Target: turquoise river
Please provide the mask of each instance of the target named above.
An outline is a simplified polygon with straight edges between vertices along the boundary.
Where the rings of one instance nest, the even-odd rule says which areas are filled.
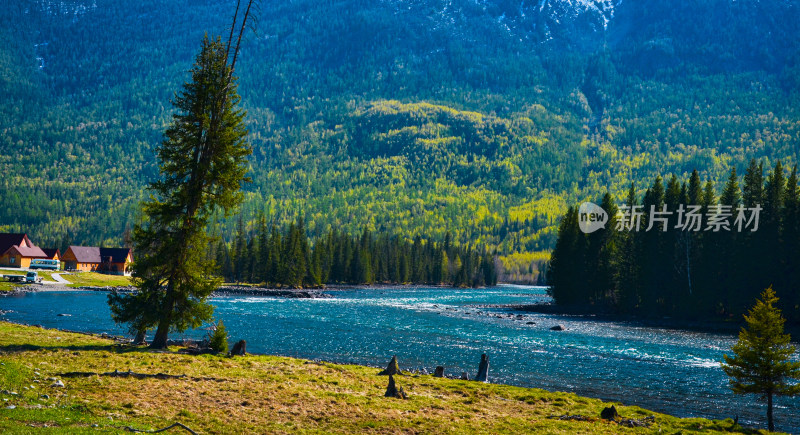
[[[543,287],[501,286],[486,289],[469,290],[417,287],[329,289],[330,299],[297,299],[231,296],[213,298],[216,318],[223,319],[232,340],[246,339],[249,352],[376,366],[384,365],[396,354],[402,368],[432,371],[437,364],[446,367],[446,375],[459,376],[465,371],[474,378],[482,352],[490,355],[490,382],[572,392],[680,416],[695,416],[719,419],[738,416],[741,424],[764,428],[765,405],[755,402],[755,396],[734,396],[718,363],[735,342],[736,335],[685,331],[581,317],[517,312],[488,305],[527,304],[549,300]],[[118,334],[125,332],[111,321],[105,292],[79,291],[29,293],[0,298],[0,319],[52,328]],[[776,429],[800,434],[800,398],[778,398],[775,411]],[[207,333],[203,329],[170,336],[200,338]],[[564,325],[565,331],[549,330],[556,324]]]

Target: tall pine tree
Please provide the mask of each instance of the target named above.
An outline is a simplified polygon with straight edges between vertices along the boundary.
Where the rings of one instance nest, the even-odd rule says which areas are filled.
[[[157,150],[161,179],[150,184],[151,196],[142,204],[146,220],[134,228],[133,238],[137,259],[133,267],[133,278],[139,292],[128,295],[114,293],[108,296],[113,319],[118,323],[126,323],[137,335],[150,328],[157,328],[150,347],[165,348],[170,330],[183,331],[211,319],[213,307],[205,300],[219,284],[215,262],[205,254],[212,241],[205,230],[216,209],[222,209],[227,216],[243,199],[239,188],[246,179],[247,159],[251,149],[245,138],[244,112],[237,108],[240,102],[233,73],[241,39],[252,3],[246,7],[237,39],[232,50],[234,31],[237,27],[238,7],[227,44],[223,44],[220,38],[205,38],[191,71],[192,78],[175,97],[173,104],[176,110],[172,123],[165,133],[166,138]]]

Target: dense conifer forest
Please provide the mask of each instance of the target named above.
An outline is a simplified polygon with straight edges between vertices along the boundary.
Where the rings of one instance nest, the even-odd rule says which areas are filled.
[[[796,287],[800,274],[800,194],[796,164],[787,170],[779,161],[765,174],[764,164],[752,160],[741,178],[734,170],[723,184],[703,181],[695,170],[687,180],[673,175],[665,180],[657,176],[642,197],[632,187],[626,196],[616,199],[610,193],[594,200],[610,215],[606,228],[586,234],[579,229],[579,212],[577,207],[569,207],[561,222],[547,277],[556,303],[582,311],[705,319],[709,318],[739,320],[765,288],[772,286],[779,298],[784,315],[790,322],[800,323],[800,294]],[[629,213],[617,213],[624,207],[627,211],[639,204],[643,213],[637,230]],[[688,213],[680,214],[681,204],[686,210],[693,205],[700,206],[696,214],[701,220],[690,223]],[[670,215],[650,213],[651,207],[657,211],[667,210]],[[740,207],[744,218],[738,223]],[[727,221],[727,227],[715,224]]]
[[[422,284],[467,287],[491,286],[498,282],[494,256],[485,249],[455,246],[449,233],[441,243],[424,241],[418,236],[411,243],[397,236],[391,237],[385,234],[376,235],[365,228],[360,235],[353,236],[334,230],[310,242],[307,238],[303,220],[291,223],[285,231],[280,231],[276,226],[268,224],[262,215],[255,227],[248,230],[240,219],[233,243],[229,245],[220,240],[211,253],[219,267],[220,274],[228,281],[298,288],[319,286],[323,284]]]

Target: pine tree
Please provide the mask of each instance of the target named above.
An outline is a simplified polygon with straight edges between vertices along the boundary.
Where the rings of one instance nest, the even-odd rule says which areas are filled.
[[[274,284],[278,282],[280,273],[282,260],[281,256],[282,238],[276,227],[272,224],[270,231],[269,242],[269,255],[265,279],[268,284]]]
[[[301,226],[302,220],[298,225],[290,224],[288,234],[284,239],[283,247],[281,255],[281,261],[279,264],[279,282],[293,288],[301,288],[307,273],[307,260],[306,256],[307,248],[307,242]]]
[[[745,207],[752,207],[763,204],[764,195],[763,188],[763,164],[761,163],[757,164],[755,159],[751,159],[751,160],[744,177],[744,184],[742,188],[742,199]]]
[[[231,279],[233,272],[233,268],[230,253],[226,243],[222,240],[218,240],[215,252],[215,262],[218,268],[218,274],[225,279]]]
[[[783,172],[782,164],[779,160],[769,174],[765,183],[763,209],[757,237],[761,245],[760,256],[763,266],[762,273],[773,280],[780,274],[781,234],[781,216],[783,212],[783,202],[785,198],[786,181]]]
[[[245,267],[247,259],[247,237],[245,233],[245,227],[243,217],[239,216],[237,223],[237,230],[232,249],[232,256],[234,272],[234,281],[238,283],[245,280]]]
[[[624,231],[619,234],[621,241],[619,275],[617,278],[618,286],[616,298],[619,309],[624,312],[630,312],[636,310],[640,303],[641,273],[641,266],[638,260],[640,253],[640,243],[635,236],[634,231]],[[630,209],[637,204],[635,186],[631,182],[626,199],[626,206]]]
[[[599,256],[597,260],[594,280],[596,281],[595,288],[595,293],[591,296],[599,303],[604,303],[608,304],[612,302],[614,291],[617,287],[616,272],[619,263],[620,233],[616,228],[618,221],[617,213],[618,209],[610,193],[606,192],[603,197],[601,203],[601,207],[608,215],[609,219],[604,229],[598,230],[595,234],[601,235],[601,247],[598,253]]]
[[[224,324],[221,319],[213,328],[213,332],[208,339],[209,343],[209,347],[217,353],[223,353],[228,352],[228,336]]]
[[[663,296],[666,291],[667,276],[671,276],[672,268],[664,259],[669,257],[664,253],[663,242],[664,238],[663,234],[665,229],[663,223],[658,221],[656,213],[663,210],[664,202],[664,190],[661,177],[657,176],[652,186],[647,190],[643,199],[643,213],[650,218],[646,225],[647,231],[641,232],[635,235],[642,243],[637,261],[642,265],[642,275],[647,281],[642,283],[641,290],[642,308],[648,311],[654,311],[663,306]]]
[[[742,203],[744,207],[751,208],[758,206],[764,207],[764,188],[763,163],[758,163],[752,158],[743,178],[742,189]],[[765,244],[765,238],[758,232],[743,231],[739,236],[742,241],[741,245],[743,256],[742,260],[743,264],[750,263],[756,270],[760,270],[761,260],[765,250],[770,249]],[[770,283],[765,283],[760,273],[745,273],[740,286],[739,298],[743,312],[748,300],[751,300],[752,294],[750,289],[757,288],[763,288]],[[757,259],[756,264],[752,264],[752,258]],[[762,214],[761,221],[765,218]]]
[[[263,282],[267,282],[268,274],[270,249],[269,242],[269,231],[267,225],[265,216],[262,214],[259,219],[258,230],[258,235],[257,252],[254,257],[255,267],[254,273],[256,281]]]
[[[322,243],[318,243],[318,245],[315,245],[311,255],[311,259],[308,268],[308,273],[307,282],[313,286],[318,286],[323,283],[322,278],[323,248]]]
[[[672,213],[669,217],[668,230],[664,235],[664,239],[665,248],[663,262],[667,264],[669,268],[669,272],[664,293],[664,303],[667,309],[673,309],[680,305],[685,279],[681,273],[680,268],[675,266],[683,263],[685,256],[683,252],[680,248],[680,243],[682,235],[679,229],[676,228],[678,221],[677,211],[682,203],[681,190],[681,184],[676,176],[672,175],[667,185],[664,202]]]
[[[742,286],[742,274],[747,268],[748,259],[746,253],[742,248],[743,239],[737,231],[729,231],[719,240],[718,251],[724,255],[718,255],[718,282],[720,305],[717,312],[721,315],[731,312],[743,312],[747,303],[747,298],[743,298],[746,288]],[[737,210],[741,203],[741,193],[736,170],[732,168],[719,201],[720,205],[729,206],[732,217],[736,216]]]
[[[703,193],[698,171],[697,170],[693,170],[690,177],[688,188],[688,204],[695,205],[701,205],[703,202]]]
[[[774,306],[779,300],[770,286],[761,295],[761,300],[757,300],[755,305],[745,317],[747,326],[741,330],[738,341],[732,348],[733,356],[724,355],[723,370],[730,378],[730,386],[735,394],[758,394],[760,399],[767,402],[768,431],[774,431],[773,406],[774,396],[790,396],[800,394],[800,385],[791,383],[791,380],[800,380],[800,362],[793,362],[789,359],[796,349],[790,345],[791,337],[783,332],[784,320],[779,309]]]
[[[484,285],[489,286],[495,286],[497,283],[497,274],[494,260],[494,256],[487,252],[483,256],[481,263],[482,267],[482,277]]]
[[[205,300],[221,281],[216,276],[216,264],[204,253],[213,240],[207,235],[206,228],[213,213],[220,208],[227,215],[242,201],[241,184],[246,181],[247,157],[252,151],[245,138],[244,112],[237,108],[240,102],[233,74],[241,38],[250,8],[251,1],[245,12],[235,49],[231,50],[238,9],[227,45],[219,39],[204,38],[200,52],[191,71],[192,78],[175,97],[173,104],[177,111],[161,145],[157,150],[161,179],[150,184],[151,197],[142,204],[146,220],[135,227],[133,237],[137,259],[133,267],[134,282],[139,291],[133,295],[111,294],[109,300],[113,319],[118,323],[126,323],[137,333],[153,327],[157,327],[151,348],[165,348],[170,330],[182,331],[200,325],[211,318],[214,308]]]
[[[550,267],[548,274],[551,286],[548,291],[558,305],[568,305],[580,303],[579,288],[583,285],[581,272],[583,263],[582,250],[584,235],[579,231],[578,216],[578,209],[574,207],[569,207],[559,226],[559,236],[551,256]]]
[[[741,201],[741,197],[737,174],[735,168],[732,168],[729,175],[728,180],[719,201],[720,204],[733,206],[731,207],[734,211]]]

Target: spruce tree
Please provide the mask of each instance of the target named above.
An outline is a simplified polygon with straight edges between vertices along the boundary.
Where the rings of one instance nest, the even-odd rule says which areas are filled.
[[[741,197],[737,174],[735,168],[732,168],[729,175],[728,180],[719,201],[720,204],[733,206],[731,207],[734,211],[741,201]]]
[[[238,283],[245,280],[245,273],[247,257],[247,237],[245,233],[245,227],[243,218],[241,215],[237,222],[237,232],[233,243],[232,252],[234,272],[234,280]]]
[[[278,282],[281,268],[280,264],[282,260],[281,256],[282,238],[276,227],[273,224],[270,229],[269,244],[269,251],[268,262],[266,272],[266,282],[269,284],[274,284]]]
[[[133,280],[139,291],[131,295],[113,293],[108,297],[113,318],[117,323],[127,323],[133,332],[140,333],[155,326],[156,332],[150,347],[165,348],[170,330],[181,332],[211,319],[213,307],[205,301],[220,282],[214,261],[205,254],[212,241],[206,228],[214,212],[220,209],[227,215],[242,201],[241,184],[246,181],[247,159],[251,149],[245,138],[244,112],[237,108],[240,102],[233,73],[241,39],[252,3],[249,2],[233,49],[234,30],[237,26],[238,10],[226,45],[219,38],[204,37],[201,49],[191,70],[191,79],[175,97],[173,104],[176,110],[172,123],[165,133],[165,139],[157,150],[161,178],[150,184],[150,196],[143,204],[144,221],[134,227],[133,238],[137,258],[133,266]]]
[[[254,259],[255,265],[255,269],[254,273],[256,281],[261,282],[267,282],[270,250],[269,239],[269,233],[265,217],[262,213],[259,218],[257,252]]]
[[[664,239],[665,248],[663,261],[669,266],[669,272],[664,293],[664,304],[669,309],[673,309],[681,304],[682,291],[684,280],[679,268],[675,266],[683,263],[683,252],[679,247],[679,243],[681,236],[681,232],[675,227],[678,223],[678,218],[677,211],[682,202],[681,193],[681,184],[676,176],[673,174],[667,184],[664,200],[668,210],[673,213],[669,216],[668,230],[664,235]]]
[[[641,267],[638,260],[639,256],[639,244],[633,231],[623,231],[618,236],[620,239],[620,252],[619,275],[617,278],[618,285],[616,297],[617,307],[624,312],[630,312],[635,310],[639,304],[640,295],[639,291],[640,285]],[[627,193],[626,206],[630,209],[637,204],[635,187],[632,182]]]
[[[732,312],[743,312],[748,299],[740,296],[745,292],[742,286],[743,273],[747,268],[749,259],[742,245],[743,239],[739,233],[733,229],[733,221],[737,213],[737,209],[741,203],[741,193],[736,170],[732,168],[719,201],[720,205],[729,206],[731,215],[731,230],[719,238],[718,252],[723,254],[718,256],[718,284],[720,303],[718,314],[722,315]]]
[[[742,189],[742,206],[749,208],[759,206],[764,207],[764,188],[763,163],[758,163],[752,158],[743,178]],[[764,251],[769,249],[762,234],[757,232],[744,231],[738,235],[742,239],[743,263],[753,267],[752,258],[757,259],[755,267],[759,271]],[[748,300],[752,298],[751,288],[763,288],[767,285],[762,278],[760,273],[745,273],[741,282],[740,297],[743,312]],[[759,217],[761,224],[764,215]]]
[[[663,296],[666,290],[667,277],[671,275],[672,269],[663,259],[668,256],[663,251],[664,229],[663,221],[659,222],[656,213],[663,210],[664,202],[664,190],[661,177],[657,176],[652,186],[647,190],[643,199],[643,213],[650,218],[644,225],[647,230],[635,235],[641,242],[640,254],[636,261],[640,262],[642,269],[642,275],[647,281],[642,283],[641,289],[642,309],[653,312],[663,305]]]
[[[735,394],[757,394],[759,399],[767,403],[768,431],[774,431],[773,404],[774,396],[790,396],[800,394],[800,385],[791,381],[800,381],[800,362],[793,362],[789,359],[796,349],[790,345],[790,336],[784,333],[784,320],[779,309],[774,306],[779,300],[770,286],[761,295],[761,300],[757,300],[755,305],[744,318],[748,325],[740,331],[738,342],[732,348],[733,356],[724,355],[723,370],[730,378],[730,386]]]
[[[569,305],[579,303],[578,287],[584,284],[580,280],[580,272],[583,260],[580,246],[582,245],[581,239],[585,236],[579,231],[578,218],[578,209],[574,207],[569,207],[559,226],[559,236],[551,256],[550,267],[548,274],[551,286],[548,291],[558,305]]]
[[[752,207],[763,204],[764,195],[763,188],[763,163],[757,163],[755,159],[751,159],[751,160],[744,176],[744,183],[742,189],[742,199],[745,207]]]
[[[781,253],[781,242],[780,238],[781,232],[781,216],[783,212],[783,202],[785,198],[786,181],[783,172],[782,164],[779,160],[768,176],[765,184],[763,210],[761,214],[757,237],[761,247],[760,258],[763,262],[763,268],[761,272],[775,284],[775,279],[780,275]]]

